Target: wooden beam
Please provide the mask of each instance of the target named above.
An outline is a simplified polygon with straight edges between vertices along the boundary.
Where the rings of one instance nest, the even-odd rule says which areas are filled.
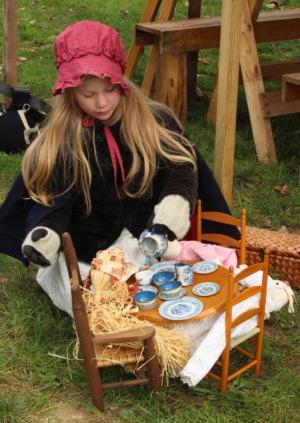
[[[244,0],[228,0],[223,2],[222,7],[221,35],[220,44],[219,71],[219,89],[217,103],[217,119],[214,158],[214,174],[225,198],[230,206],[232,202],[233,176],[236,124],[237,99],[238,87],[240,46],[240,35],[242,15]]]
[[[256,43],[251,18],[251,12],[247,3],[244,6],[244,10],[241,29],[241,44],[240,63],[246,97],[250,118],[253,136],[256,149],[257,157],[260,162],[267,163],[271,161],[276,162],[276,151],[274,143],[270,119],[266,119],[263,115],[259,96],[265,92],[260,66]]]
[[[4,78],[5,82],[12,86],[16,86],[17,80],[17,7],[16,0],[4,0],[3,4],[4,6],[3,24],[4,32]]]

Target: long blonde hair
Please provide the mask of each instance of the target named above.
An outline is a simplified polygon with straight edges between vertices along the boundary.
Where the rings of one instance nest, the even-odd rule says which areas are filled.
[[[91,209],[90,189],[92,177],[89,161],[88,144],[91,138],[87,129],[83,127],[82,122],[83,113],[79,108],[75,100],[72,88],[65,90],[62,94],[56,97],[51,111],[42,129],[40,134],[28,148],[23,158],[22,165],[22,175],[30,197],[34,200],[47,206],[53,205],[55,197],[62,195],[69,191],[74,187],[78,188],[83,194],[88,214]],[[132,197],[139,197],[151,191],[152,182],[157,168],[159,156],[167,162],[177,164],[188,163],[196,170],[195,155],[188,140],[181,134],[164,127],[162,114],[175,120],[178,126],[182,130],[181,124],[169,108],[148,98],[131,81],[126,81],[129,87],[127,96],[122,95],[120,103],[109,121],[105,123],[109,126],[119,121],[121,122],[120,135],[126,142],[132,157],[132,162],[123,187],[126,194]],[[131,186],[134,179],[141,170],[143,170],[138,189],[133,192]],[[57,167],[63,172],[59,181],[55,177]],[[94,139],[92,136],[94,153],[96,154]],[[160,117],[162,124],[158,123]]]

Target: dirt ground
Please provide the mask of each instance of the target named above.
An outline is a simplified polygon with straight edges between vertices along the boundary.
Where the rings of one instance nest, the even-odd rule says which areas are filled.
[[[38,416],[34,417],[32,423],[115,423],[119,422],[118,417],[112,413],[104,412],[106,413],[99,413],[101,412],[95,414],[82,409],[83,408],[75,408],[70,405],[62,403],[57,403],[54,407],[49,409]]]

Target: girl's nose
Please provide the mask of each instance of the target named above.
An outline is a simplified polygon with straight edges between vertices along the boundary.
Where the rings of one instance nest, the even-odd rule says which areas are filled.
[[[104,95],[103,94],[99,94],[96,98],[96,107],[99,108],[103,108],[106,104],[106,100]]]

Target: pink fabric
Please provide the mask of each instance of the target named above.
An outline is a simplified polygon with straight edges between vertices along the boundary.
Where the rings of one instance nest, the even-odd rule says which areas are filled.
[[[124,46],[117,31],[110,27],[99,22],[84,20],[70,25],[56,37],[54,50],[56,58],[55,64],[58,70],[58,77],[52,91],[53,95],[60,94],[63,89],[80,85],[87,75],[93,75],[101,78],[110,77],[112,84],[119,84],[126,95],[128,91],[128,87],[123,78],[126,67],[126,58]]]
[[[118,189],[117,180],[117,176],[118,164],[121,171],[121,175],[122,181],[123,183],[125,180],[125,175],[123,162],[122,157],[117,144],[109,128],[105,126],[104,131],[109,151],[112,164],[113,168],[114,178],[114,182],[115,188],[118,198],[120,198],[120,194]]]
[[[205,244],[197,241],[180,241],[182,248],[180,254],[174,259],[179,261],[190,260],[202,260],[215,261],[219,262],[226,268],[232,266],[237,267],[237,258],[235,250],[228,248],[216,245],[209,244]]]

